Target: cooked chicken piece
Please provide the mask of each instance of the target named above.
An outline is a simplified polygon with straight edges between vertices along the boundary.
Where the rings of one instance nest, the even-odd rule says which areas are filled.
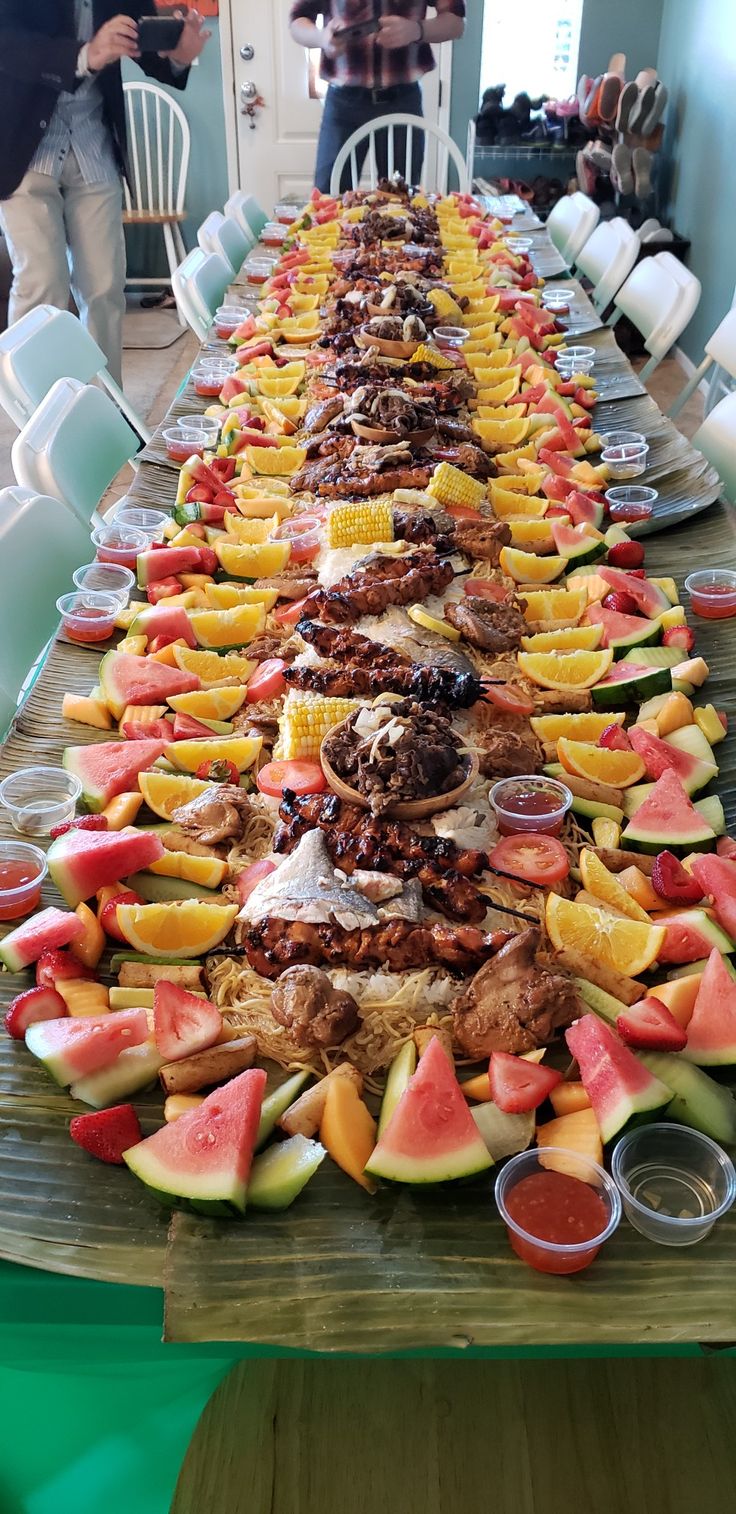
[[[256,638],[247,645],[247,658],[260,662],[277,657],[282,657],[286,639],[278,636],[264,634]]]
[[[512,537],[511,529],[507,522],[484,520],[477,521],[461,520],[456,523],[454,536],[456,548],[470,558],[487,560],[494,566],[498,566],[502,547],[510,545]]]
[[[548,1044],[581,1013],[580,1000],[570,979],[543,969],[535,960],[540,941],[539,932],[531,927],[511,940],[479,970],[465,991],[455,1002],[453,1013],[455,1038],[465,1054],[474,1059],[485,1059],[494,1051],[522,1054]]]
[[[299,576],[289,573],[288,566],[281,574],[257,579],[254,586],[258,589],[272,589],[276,590],[280,598],[294,601],[306,597],[315,587],[317,583],[317,575],[302,565]]]
[[[309,409],[304,418],[304,430],[310,434],[316,434],[324,431],[331,421],[341,414],[344,403],[343,395],[336,395],[328,399],[320,402]]]
[[[243,823],[251,811],[250,802],[245,792],[234,784],[213,784],[194,799],[173,811],[172,820],[201,843],[213,846],[223,841],[240,838],[243,832]]]
[[[482,597],[464,596],[461,600],[445,604],[445,619],[460,632],[467,642],[485,652],[496,654],[518,650],[526,628],[524,618],[519,609],[511,602],[498,603]]]
[[[299,1047],[333,1047],[338,1045],[357,1028],[359,1021],[358,1005],[350,993],[334,989],[327,975],[318,968],[310,966],[293,966],[281,974],[272,991],[271,1008],[274,1017],[289,1033]]]
[[[480,772],[482,776],[497,779],[523,775],[538,772],[542,765],[543,755],[542,749],[530,729],[523,735],[502,727],[491,727],[482,733],[479,743]]]

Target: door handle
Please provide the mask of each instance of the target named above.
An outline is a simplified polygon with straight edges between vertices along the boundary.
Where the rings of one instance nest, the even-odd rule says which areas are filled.
[[[258,91],[256,83],[252,80],[248,80],[241,83],[240,90],[241,100],[245,103],[254,101],[257,97]]]

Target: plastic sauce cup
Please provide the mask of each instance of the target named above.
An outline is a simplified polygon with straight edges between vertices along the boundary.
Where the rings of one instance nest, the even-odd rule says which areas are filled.
[[[640,485],[624,485],[605,490],[605,497],[612,520],[630,523],[650,518],[655,504],[658,498],[658,490]]]
[[[612,431],[601,436],[601,440],[605,448],[612,448],[622,446],[634,445],[638,446],[646,444],[646,437],[643,433],[627,430]]]
[[[460,349],[469,338],[470,334],[469,330],[463,327],[451,326],[437,326],[432,334],[437,346],[455,349]]]
[[[530,832],[555,835],[559,833],[573,798],[571,790],[555,779],[536,775],[523,775],[498,781],[491,787],[489,798],[495,812],[499,830],[502,835]]]
[[[190,433],[198,437],[204,434],[207,439],[208,445],[215,446],[218,437],[221,423],[219,418],[202,414],[191,414],[179,418],[178,425],[184,435]]]
[[[114,517],[113,521],[100,527],[91,534],[91,540],[95,548],[97,562],[112,563],[124,566],[135,574],[138,555],[146,551],[149,546],[149,538],[142,530],[120,526]]]
[[[141,531],[147,536],[149,543],[156,541],[163,541],[165,528],[171,517],[167,513],[144,507],[127,507],[123,510],[117,510],[115,517],[115,522],[125,529],[132,529]]]
[[[714,619],[729,618],[736,614],[736,572],[718,568],[709,570],[700,570],[688,576],[685,580],[685,587],[690,596],[692,612],[701,618]]]
[[[559,352],[555,360],[556,366],[583,363],[594,364],[597,353],[596,349],[590,346],[579,345],[566,347]]]
[[[568,312],[570,307],[570,296],[564,289],[555,289],[542,290],[541,297],[542,304],[550,311],[562,314]]]
[[[515,1155],[505,1166],[496,1181],[495,1193],[496,1203],[507,1230],[509,1241],[514,1252],[533,1269],[548,1274],[567,1275],[582,1271],[590,1265],[618,1225],[621,1215],[621,1200],[616,1185],[603,1169],[591,1159],[561,1148],[538,1148]],[[544,1218],[554,1223],[556,1202],[561,1206],[568,1195],[554,1191],[564,1186],[548,1180],[564,1178],[584,1185],[594,1192],[578,1196],[584,1201],[583,1211],[593,1209],[593,1225],[588,1224],[585,1238],[566,1243],[545,1239],[534,1233],[532,1218],[526,1220],[527,1229],[513,1213],[518,1210],[512,1195],[522,1182],[541,1175],[548,1184],[549,1209]],[[554,1228],[565,1229],[561,1224]]]
[[[59,767],[38,765],[19,770],[5,779],[0,785],[0,802],[8,811],[13,828],[20,834],[34,836],[47,836],[52,828],[71,819],[82,790],[81,780]]]
[[[613,1153],[612,1174],[621,1194],[625,1214],[632,1226],[649,1240],[662,1245],[675,1246],[693,1245],[707,1236],[718,1219],[727,1212],[736,1197],[736,1173],[729,1157],[712,1139],[692,1129],[668,1121],[639,1127],[620,1139]]]
[[[115,629],[115,621],[120,611],[120,603],[116,595],[88,590],[77,590],[60,597],[55,603],[62,620],[61,628],[67,639],[85,644],[107,640],[111,637]]]
[[[605,447],[601,454],[601,460],[607,467],[612,478],[624,479],[639,476],[645,471],[649,449],[648,443],[610,446]]]
[[[8,921],[21,918],[32,912],[40,902],[41,886],[47,872],[46,856],[39,848],[26,843],[2,840],[0,844],[0,921]]]
[[[199,365],[190,372],[196,395],[206,398],[218,398],[226,380],[236,369],[230,366],[212,364],[204,366]],[[173,444],[178,440],[183,444],[184,438],[180,427],[176,426],[164,432],[164,439],[169,447],[169,440]]]
[[[135,575],[128,569],[119,565],[92,562],[77,569],[73,575],[73,583],[79,591],[105,594],[114,597],[121,609],[127,606],[131,591],[135,583]]]

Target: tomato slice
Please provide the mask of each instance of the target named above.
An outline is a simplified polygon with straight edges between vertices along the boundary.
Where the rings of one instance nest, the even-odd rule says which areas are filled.
[[[490,684],[484,687],[483,700],[506,712],[523,715],[531,715],[535,708],[534,704],[523,691],[513,684]]]
[[[485,598],[498,603],[505,602],[509,596],[509,590],[504,586],[490,579],[478,578],[470,578],[465,580],[463,588],[465,594],[471,597]]]
[[[481,515],[478,511],[463,505],[450,503],[444,507],[446,513],[450,515],[457,520],[478,521],[482,519]]]
[[[569,860],[566,850],[560,841],[549,835],[529,831],[503,837],[491,851],[489,861],[491,867],[530,883],[538,885],[546,885],[563,880],[569,873]]]
[[[271,658],[263,661],[251,676],[246,689],[246,702],[267,701],[281,696],[287,688],[282,673],[287,664],[280,658]]]
[[[258,773],[256,781],[260,792],[272,797],[280,798],[284,790],[288,788],[298,796],[323,792],[327,787],[327,781],[319,763],[307,761],[272,761],[264,766]]]
[[[285,625],[296,624],[302,616],[303,612],[303,608],[309,596],[305,596],[300,599],[295,601],[290,601],[273,612],[275,621],[280,624]]]
[[[251,864],[237,875],[235,879],[235,885],[239,902],[241,906],[247,901],[253,891],[263,879],[276,870],[276,865],[266,859],[262,859]]]

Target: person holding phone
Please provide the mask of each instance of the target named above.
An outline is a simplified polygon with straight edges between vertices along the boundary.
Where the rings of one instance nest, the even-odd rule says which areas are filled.
[[[458,39],[464,34],[465,0],[435,0],[431,6],[423,0],[293,0],[290,16],[290,35],[300,46],[321,51],[320,76],[328,82],[318,145],[315,184],[322,192],[328,192],[333,164],[341,147],[356,129],[381,116],[397,112],[422,115],[421,77],[435,67],[431,44]],[[423,159],[423,141],[415,132],[412,147],[412,181],[418,183]],[[381,133],[376,142],[379,173],[387,172],[386,133]],[[405,150],[404,132],[397,131],[397,162],[403,163]],[[346,164],[340,189],[350,188],[350,172]],[[364,162],[367,146],[357,152],[359,168]]]
[[[133,58],[146,74],[165,84],[185,87],[190,67],[210,35],[197,11],[180,12],[179,40],[167,51],[142,51],[139,45],[139,21],[154,8],[153,0],[0,0],[0,221],[14,270],[8,315],[11,323],[42,302],[66,309],[71,289],[82,319],[106,355],[109,371],[121,382],[123,317],[125,309],[125,254],[121,174],[126,173],[126,131],[121,59]],[[168,38],[153,28],[152,41]]]

